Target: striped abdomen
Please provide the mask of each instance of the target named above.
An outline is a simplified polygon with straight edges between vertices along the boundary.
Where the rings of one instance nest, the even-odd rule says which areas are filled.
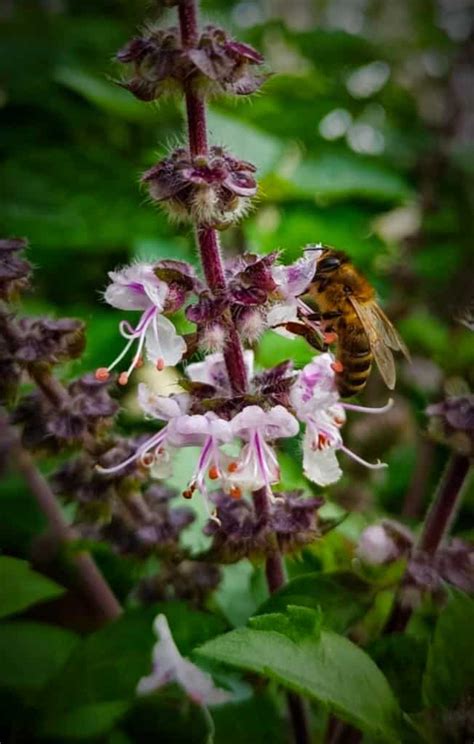
[[[359,394],[365,386],[370,373],[373,359],[368,338],[361,323],[357,321],[355,323],[349,324],[342,323],[338,331],[338,350],[337,357],[342,365],[342,370],[337,376],[338,389],[341,397],[349,397]]]

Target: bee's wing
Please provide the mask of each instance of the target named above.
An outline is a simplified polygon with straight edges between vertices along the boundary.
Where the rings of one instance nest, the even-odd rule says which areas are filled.
[[[401,351],[406,358],[406,359],[410,361],[410,354],[408,349],[403,340],[383,311],[377,304],[374,304],[372,309],[377,317],[377,323],[381,333],[384,337],[387,345],[392,349]]]
[[[396,370],[392,352],[390,348],[392,341],[387,338],[386,324],[382,321],[380,316],[377,311],[379,307],[374,303],[360,303],[351,295],[350,300],[361,322],[369,340],[370,347],[382,377],[385,383],[389,389],[394,389],[396,380]]]

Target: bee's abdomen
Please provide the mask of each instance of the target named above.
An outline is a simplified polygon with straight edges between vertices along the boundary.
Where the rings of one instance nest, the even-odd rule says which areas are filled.
[[[341,363],[343,368],[341,372],[337,377],[339,393],[344,398],[356,395],[364,389],[371,370],[373,358],[367,336],[362,327],[354,326],[348,326],[339,338],[339,343],[338,358]]]

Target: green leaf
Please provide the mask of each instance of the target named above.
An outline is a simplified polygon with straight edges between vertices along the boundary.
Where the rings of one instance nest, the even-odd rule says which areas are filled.
[[[316,610],[295,605],[287,605],[286,609],[288,613],[273,613],[256,616],[250,619],[249,623],[251,627],[257,630],[266,630],[275,631],[284,635],[296,642],[307,637],[314,640],[319,639],[322,622],[322,613],[320,609]]]
[[[259,694],[247,700],[215,707],[212,713],[216,729],[215,741],[219,743],[232,744],[242,744],[245,740],[255,744],[283,744],[288,741],[286,726],[269,695]]]
[[[300,576],[292,580],[269,598],[258,610],[259,614],[282,611],[289,605],[298,605],[315,609],[321,607],[323,614],[323,626],[341,633],[363,616],[370,603],[370,586],[351,573],[338,572],[326,574],[314,573]]]
[[[425,640],[410,635],[394,633],[388,636],[381,637],[372,644],[369,650],[371,656],[386,676],[404,711],[412,713],[422,709],[422,682],[427,652],[427,644]]]
[[[40,729],[40,735],[63,739],[90,739],[107,733],[123,716],[129,708],[129,702],[113,701],[81,706],[44,722]]]
[[[194,704],[177,685],[169,685],[155,695],[148,695],[137,699],[129,715],[123,725],[124,729],[130,734],[132,741],[142,744],[155,744],[159,742],[166,744],[175,744],[182,742],[189,744],[212,744],[212,737],[210,729],[211,720],[209,714],[203,706]]]
[[[466,693],[471,690],[474,678],[474,599],[456,591],[441,614],[437,623],[432,643],[429,650],[427,664],[423,682],[423,693],[427,706],[440,706],[448,708],[455,706]]]
[[[299,693],[314,699],[325,705],[339,717],[366,732],[379,737],[379,741],[396,742],[400,712],[396,701],[386,679],[368,655],[348,640],[332,632],[322,630],[320,636],[301,633],[297,639],[280,632],[281,619],[275,622],[276,630],[257,630],[253,628],[241,628],[208,642],[197,651],[203,656],[266,676]]]
[[[85,705],[133,698],[138,680],[150,671],[152,645],[156,640],[152,627],[153,620],[156,615],[156,607],[127,611],[122,617],[84,639],[78,646],[59,676],[53,681],[45,696],[45,705],[54,711],[64,711]]]
[[[78,643],[78,638],[72,633],[63,629],[39,623],[21,621],[0,624],[0,686],[20,690],[39,690],[60,671]]]
[[[0,556],[0,618],[20,612],[35,604],[57,597],[64,593],[65,589],[49,579],[31,569],[27,561],[5,556]]]

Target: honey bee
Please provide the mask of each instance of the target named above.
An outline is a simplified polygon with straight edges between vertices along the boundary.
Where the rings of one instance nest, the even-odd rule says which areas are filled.
[[[375,291],[366,279],[352,264],[348,256],[342,252],[325,246],[318,260],[314,279],[304,296],[310,306],[318,310],[306,318],[318,321],[325,332],[326,341],[330,342],[333,333],[337,335],[336,376],[340,397],[349,397],[360,393],[366,385],[374,359],[388,388],[393,389],[396,381],[396,371],[392,350],[400,351],[409,359],[408,349],[388,318],[376,302]]]

